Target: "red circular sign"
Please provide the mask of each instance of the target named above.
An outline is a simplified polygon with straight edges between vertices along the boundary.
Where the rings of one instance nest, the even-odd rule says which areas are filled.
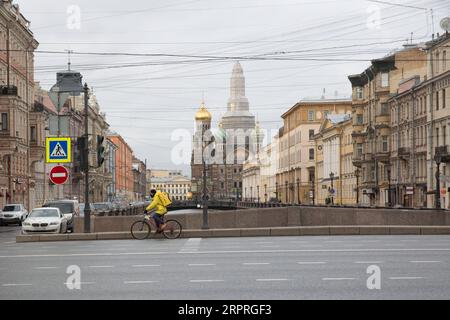
[[[50,177],[51,182],[58,185],[63,184],[68,180],[69,175],[69,171],[63,166],[56,166],[52,168],[49,175]]]

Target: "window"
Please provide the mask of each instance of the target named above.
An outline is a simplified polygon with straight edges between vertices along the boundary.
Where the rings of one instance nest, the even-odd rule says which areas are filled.
[[[447,145],[446,136],[447,127],[445,126],[443,126],[443,134],[442,132],[443,138],[443,144],[444,146]]]
[[[314,135],[314,129],[310,129],[309,132],[309,140],[312,140]]]
[[[9,130],[8,129],[8,114],[6,113],[2,113],[1,116],[0,130],[3,131]]]
[[[309,160],[314,160],[314,150],[315,149],[311,148],[309,150]]]
[[[330,113],[330,111],[329,110],[325,110],[324,113],[324,119],[328,119],[327,118]]]
[[[363,99],[363,88],[361,87],[357,87],[356,90],[356,98],[359,99]]]
[[[36,128],[35,126],[31,126],[30,129],[30,140],[34,142],[36,141]]]
[[[308,121],[314,121],[314,111],[308,111]]]
[[[439,110],[439,92],[436,92],[436,110]]]
[[[356,117],[356,124],[358,125],[362,125],[363,123],[363,115],[361,114],[357,114]]]
[[[386,103],[381,103],[380,110],[380,115],[389,115],[389,111],[388,104]]]
[[[439,146],[439,128],[436,128],[436,146]]]
[[[442,64],[442,68],[443,66],[442,71],[445,72],[446,70],[446,51],[443,51]]]
[[[382,136],[382,152],[388,152],[388,136]]]
[[[381,73],[381,86],[384,87],[388,87],[389,85],[389,74],[390,73],[385,72]]]
[[[445,87],[442,91],[442,108],[446,108],[446,96]]]
[[[363,153],[363,144],[361,143],[357,143],[356,146],[356,153],[357,157],[361,157]]]

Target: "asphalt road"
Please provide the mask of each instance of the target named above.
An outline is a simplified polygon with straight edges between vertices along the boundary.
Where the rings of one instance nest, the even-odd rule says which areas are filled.
[[[343,236],[287,237],[211,238],[203,239],[153,240],[81,241],[77,242],[15,243],[14,236],[19,230],[15,227],[0,227],[0,299],[167,299],[176,300],[211,299],[385,299],[450,299],[450,236]],[[367,268],[374,265],[380,268],[380,289],[367,289],[367,279],[372,275],[367,273]],[[82,277],[77,279],[67,272],[70,266],[78,266]],[[67,284],[80,285],[80,289],[69,289]]]

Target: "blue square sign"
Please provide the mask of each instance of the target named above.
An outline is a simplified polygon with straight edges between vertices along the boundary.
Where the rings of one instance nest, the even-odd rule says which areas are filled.
[[[60,137],[56,138],[46,138],[46,163],[67,163],[71,162],[71,139],[64,137]]]

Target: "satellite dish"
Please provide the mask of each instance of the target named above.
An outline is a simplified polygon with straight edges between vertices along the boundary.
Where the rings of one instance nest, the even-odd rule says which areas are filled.
[[[443,18],[440,22],[440,25],[442,29],[448,32],[450,31],[450,17],[445,17],[447,18]]]

